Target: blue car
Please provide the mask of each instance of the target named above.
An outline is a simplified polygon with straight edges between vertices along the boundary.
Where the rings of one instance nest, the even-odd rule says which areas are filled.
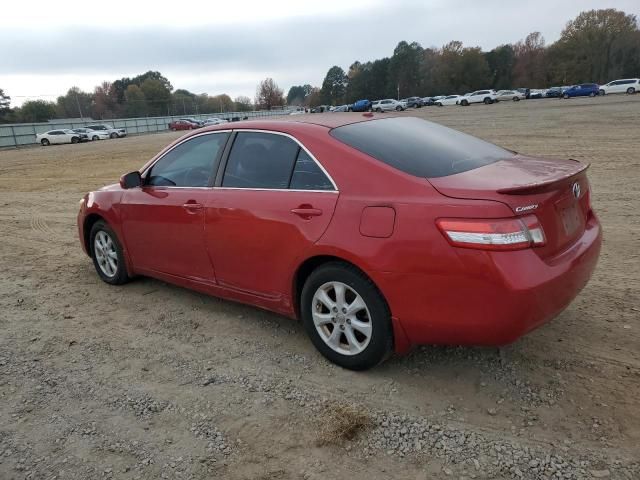
[[[365,112],[370,110],[371,108],[372,102],[368,100],[365,99],[361,100],[355,101],[353,105],[349,106],[349,111],[358,112]]]
[[[562,98],[567,99],[573,97],[587,96],[592,97],[599,95],[599,86],[596,84],[589,83],[587,84],[583,84],[575,85],[567,89],[563,90],[562,94]]]

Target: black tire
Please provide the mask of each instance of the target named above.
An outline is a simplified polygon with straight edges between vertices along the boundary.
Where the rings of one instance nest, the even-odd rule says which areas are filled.
[[[75,144],[79,143],[80,139],[77,137],[72,137],[71,139],[71,143],[74,144]]]
[[[50,141],[46,138],[41,140],[41,145],[44,146],[48,146],[50,145]]]
[[[306,281],[302,291],[300,300],[302,320],[306,331],[314,345],[322,355],[332,362],[344,368],[355,370],[365,370],[373,367],[384,361],[391,354],[393,347],[393,334],[390,311],[384,298],[373,282],[358,269],[348,264],[336,261],[324,264],[313,271]],[[369,342],[362,352],[352,355],[341,354],[327,345],[318,332],[314,324],[312,313],[314,295],[319,288],[328,282],[340,282],[357,292],[364,301],[370,315],[368,320],[371,324],[371,336]]]
[[[435,105],[441,107],[443,106],[442,103],[438,102],[437,101]]]
[[[348,112],[352,112],[353,111],[352,108],[348,108]]]
[[[516,102],[520,101],[520,98],[518,97],[513,97],[513,101]]]
[[[483,103],[486,105],[492,104],[493,103],[492,99],[487,97],[487,99],[486,97],[483,101]]]
[[[601,89],[599,91],[599,95],[602,96],[604,96],[606,94],[605,90]]]
[[[634,87],[629,87],[626,92],[631,95],[636,93],[636,91]]]
[[[114,132],[113,131],[110,135],[110,138],[113,139],[117,138],[118,136],[118,134]]]
[[[376,111],[376,112],[381,113],[382,113],[382,109],[381,108],[377,108]]]
[[[89,237],[89,248],[95,269],[101,279],[105,282],[112,285],[120,285],[126,283],[129,279],[124,256],[122,248],[117,236],[113,230],[106,222],[99,220],[92,226]],[[100,232],[104,232],[109,236],[114,245],[117,256],[117,268],[114,275],[109,276],[102,271],[95,253],[95,237]]]
[[[96,141],[100,139],[99,138],[97,135],[93,135],[95,136],[92,136],[92,141]]]
[[[460,103],[461,106],[469,106],[469,102],[466,100],[461,100]]]

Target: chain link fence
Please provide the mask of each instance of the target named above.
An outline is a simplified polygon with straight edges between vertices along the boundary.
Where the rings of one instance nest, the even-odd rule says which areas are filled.
[[[266,111],[232,112],[216,114],[183,115],[119,119],[99,120],[85,119],[63,120],[53,120],[49,122],[37,123],[0,124],[0,148],[17,147],[36,144],[36,134],[56,129],[74,129],[93,124],[107,124],[117,128],[125,128],[128,135],[135,135],[168,131],[170,122],[183,118],[190,118],[204,121],[208,118],[219,118],[234,121],[284,115],[290,114],[290,110],[264,110]]]

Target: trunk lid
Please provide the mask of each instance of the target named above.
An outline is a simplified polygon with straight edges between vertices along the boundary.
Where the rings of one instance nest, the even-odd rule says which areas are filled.
[[[564,250],[583,234],[590,211],[589,185],[586,175],[587,165],[574,160],[555,160],[519,155],[471,170],[448,176],[428,179],[435,189],[447,197],[465,199],[490,200],[498,201],[508,206],[516,216],[535,214],[544,230],[546,241],[545,246],[535,248],[542,258],[546,258]]]

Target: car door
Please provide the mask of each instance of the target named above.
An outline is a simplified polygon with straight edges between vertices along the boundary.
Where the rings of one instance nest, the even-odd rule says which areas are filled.
[[[215,282],[215,274],[206,247],[204,237],[204,207],[212,193],[213,178],[230,132],[211,132],[191,137],[175,146],[159,158],[143,175],[142,187],[125,190],[121,203],[122,215],[122,226],[127,247],[136,272],[157,272],[201,282]]]
[[[63,132],[59,130],[54,130],[56,131],[51,131],[47,133],[47,137],[50,143],[53,144],[59,144],[63,143],[64,136]]]
[[[338,196],[334,182],[310,153],[292,137],[275,132],[239,131],[236,135],[224,169],[219,172],[215,197],[209,198],[206,207],[206,242],[216,270],[216,280],[221,286],[274,301],[287,297],[291,292],[290,275],[307,251],[321,236],[328,226],[333,214]]]

